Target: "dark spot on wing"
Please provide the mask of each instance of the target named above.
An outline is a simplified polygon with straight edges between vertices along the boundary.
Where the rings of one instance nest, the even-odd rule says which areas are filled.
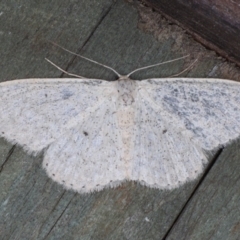
[[[66,89],[63,89],[65,90],[61,90],[63,91],[61,92],[63,96],[62,98],[65,100],[70,98],[73,94],[70,90]]]
[[[198,102],[199,100],[199,98],[197,94],[191,94],[191,98],[192,102]]]
[[[84,131],[83,130],[83,134],[86,136],[88,136],[88,132]]]

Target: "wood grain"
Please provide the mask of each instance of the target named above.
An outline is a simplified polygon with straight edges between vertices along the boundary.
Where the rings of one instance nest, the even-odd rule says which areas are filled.
[[[239,239],[240,233],[240,221],[239,208],[238,204],[240,200],[239,187],[240,189],[240,172],[239,161],[240,149],[239,147],[240,141],[237,141],[223,151],[221,156],[211,170],[205,180],[198,189],[196,193],[189,203],[187,209],[183,212],[182,216],[176,224],[167,238],[168,240],[179,239],[223,239]]]
[[[240,36],[240,19],[239,14],[240,6],[236,1],[224,0],[192,0],[188,1],[176,0],[169,1],[165,0],[143,0],[143,2],[152,7],[174,22],[180,25],[185,29],[198,41],[209,48],[217,52],[222,56],[240,65],[240,44],[239,40]]]

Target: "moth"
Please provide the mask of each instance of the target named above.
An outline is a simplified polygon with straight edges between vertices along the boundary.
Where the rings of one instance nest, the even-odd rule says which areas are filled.
[[[81,193],[100,190],[106,187],[115,187],[127,180],[137,181],[144,185],[155,188],[164,189],[176,188],[188,181],[194,180],[203,170],[204,166],[207,162],[206,151],[215,149],[220,145],[226,145],[231,141],[238,138],[240,134],[240,83],[228,80],[218,79],[172,78],[156,78],[138,81],[131,80],[129,77],[132,73],[122,76],[114,71],[120,78],[115,81],[108,81],[97,79],[82,79],[66,78],[44,79],[25,79],[9,81],[0,83],[0,136],[12,143],[22,146],[26,152],[33,154],[44,151],[44,156],[42,165],[50,178],[68,188]]]

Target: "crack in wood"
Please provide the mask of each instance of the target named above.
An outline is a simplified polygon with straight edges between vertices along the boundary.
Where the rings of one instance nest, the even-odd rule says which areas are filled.
[[[195,187],[187,200],[183,206],[180,210],[178,214],[169,228],[166,232],[162,240],[166,240],[169,235],[178,221],[181,217],[183,213],[189,204],[190,202],[193,198],[200,187],[208,174],[216,162],[219,158],[224,148],[224,147],[220,149],[215,153],[215,154],[212,160],[208,165],[204,173]]]

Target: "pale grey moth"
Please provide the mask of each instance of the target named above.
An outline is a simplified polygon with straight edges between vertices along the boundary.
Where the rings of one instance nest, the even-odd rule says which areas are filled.
[[[27,79],[8,81],[0,84],[0,136],[6,139],[13,144],[17,143],[30,153],[37,153],[44,150],[43,168],[52,179],[70,189],[80,192],[89,192],[102,189],[109,186],[114,187],[126,180],[133,180],[150,187],[162,189],[172,189],[196,178],[202,171],[207,159],[205,155],[205,150],[212,150],[239,137],[240,133],[240,83],[228,80],[216,79],[175,78],[151,79],[138,81],[130,80],[128,76],[122,76],[116,81],[108,81],[96,79],[75,79],[71,78],[41,79]]]

